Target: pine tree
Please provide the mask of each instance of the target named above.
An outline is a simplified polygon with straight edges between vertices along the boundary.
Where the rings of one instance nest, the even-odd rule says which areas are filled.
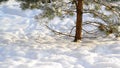
[[[112,32],[117,31],[116,24],[116,23],[119,24],[119,14],[118,9],[114,7],[114,8],[108,3],[103,0],[83,0],[85,1],[81,0],[67,0],[69,1],[63,0],[33,0],[35,1],[31,0],[19,0],[17,1],[22,1],[21,6],[23,9],[27,9],[28,8],[32,9],[36,8],[44,10],[44,14],[43,12],[42,17],[47,17],[51,19],[55,17],[55,16],[59,16],[59,17],[63,15],[63,11],[69,12],[67,13],[69,14],[73,13],[73,14],[75,13],[70,11],[76,11],[76,26],[75,37],[74,41],[77,42],[77,41],[82,39],[82,26],[83,28],[82,24],[83,24],[82,18],[82,14],[84,13],[88,13],[92,14],[94,18],[98,18],[105,22],[105,24],[102,24],[103,25],[105,26],[105,29],[102,30],[104,30],[106,34],[108,34]],[[111,13],[110,15],[107,15],[103,12],[101,12],[99,11],[103,9],[100,7],[105,6],[105,10],[108,11],[112,12]],[[99,25],[98,27],[100,29],[101,29],[100,26],[101,28],[101,23],[97,22],[89,21],[90,22],[89,24],[93,23]],[[70,4],[73,6],[68,6],[68,4]],[[83,6],[83,2],[84,4],[84,9]],[[105,25],[106,24],[108,25]]]
[[[97,28],[102,31],[104,31],[107,35],[111,33],[115,33],[120,35],[120,32],[118,32],[118,28],[120,25],[120,8],[119,6],[115,7],[117,6],[113,6],[108,2],[115,1],[120,1],[118,0],[16,0],[21,2],[21,7],[23,10],[28,9],[37,9],[35,8],[40,9],[45,11],[40,15],[43,18],[47,18],[52,19],[56,16],[62,17],[64,15],[68,15],[66,14],[73,15],[76,13],[76,26],[75,24],[76,29],[74,39],[75,37],[74,41],[77,42],[77,41],[82,39],[83,28],[81,27],[84,27],[83,24],[95,24],[93,25],[97,24]],[[97,21],[87,21],[83,22],[82,19],[83,13],[88,13],[94,16],[93,17],[93,18],[97,18],[102,20],[103,21],[102,23]],[[109,15],[106,14],[102,11],[100,10],[103,10],[103,6],[104,7],[104,11],[106,11],[110,13]],[[4,1],[8,1],[6,0],[0,0],[0,2]],[[88,32],[84,30],[84,32],[86,32],[90,34],[92,34]]]
[[[62,16],[62,11],[59,11],[63,9],[64,10],[69,12],[67,13],[71,13],[68,11],[71,11],[75,10],[76,8],[76,15],[77,13],[76,20],[76,30],[75,37],[74,41],[77,42],[77,41],[82,39],[82,20],[83,6],[83,0],[72,0],[74,1],[70,0],[69,3],[69,4],[72,4],[72,6],[74,2],[75,5],[73,10],[71,8],[71,6],[68,10],[64,7],[68,6],[66,4],[69,2],[65,2],[65,0],[37,0],[33,2],[33,0],[28,0],[30,1],[26,0],[19,0],[17,1],[22,1],[21,7],[24,9],[31,8],[31,9],[38,8],[45,10],[44,11],[43,15],[41,16],[46,17],[52,18],[57,15],[58,16]]]

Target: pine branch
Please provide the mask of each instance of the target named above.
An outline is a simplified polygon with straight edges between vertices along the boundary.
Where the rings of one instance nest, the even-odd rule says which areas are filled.
[[[96,0],[94,0],[94,2],[99,4],[103,5],[108,8],[117,16],[118,16],[119,21],[120,19],[120,13],[118,9],[114,7],[110,4],[109,4],[106,2],[100,2]]]

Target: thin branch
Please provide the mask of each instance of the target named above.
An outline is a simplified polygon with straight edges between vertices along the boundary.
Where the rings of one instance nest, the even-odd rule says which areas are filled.
[[[72,10],[66,9],[68,10],[62,10],[62,11],[70,13],[68,12],[77,12]]]
[[[91,31],[97,30],[96,29],[89,31],[84,30],[86,29],[81,29],[84,31],[89,34],[94,34],[98,31],[94,32]]]
[[[78,5],[77,0],[73,0],[73,4],[74,2],[77,10],[77,8]]]
[[[63,33],[50,28],[48,25],[45,25],[48,29],[57,34],[59,34],[71,37],[75,37],[76,36],[71,36],[73,35]],[[82,30],[89,34],[94,34],[96,32],[92,33],[91,33],[83,29]],[[97,38],[95,37],[81,37],[84,38]],[[71,30],[72,32],[72,29],[76,28],[75,27],[75,25]]]
[[[106,23],[109,24],[110,21],[106,20],[107,15],[105,15],[101,13],[97,12],[94,10],[84,10],[84,13],[91,13],[98,17]]]
[[[83,25],[89,24],[94,26],[97,27],[98,27],[98,25],[102,24],[100,22],[96,22],[86,21],[86,23],[85,21]],[[96,25],[95,26],[95,24],[96,24]]]
[[[70,32],[70,34],[71,34],[73,30],[76,26],[73,26]]]
[[[50,28],[48,25],[45,25],[48,29],[57,34],[59,34],[71,37],[76,37],[68,34],[67,34],[60,32]]]
[[[112,5],[107,3],[108,2],[100,2],[96,0],[94,0],[95,3],[103,5],[110,9],[111,9],[111,10],[115,15],[119,16],[118,19],[120,20],[120,14],[118,9],[114,7],[114,9]]]

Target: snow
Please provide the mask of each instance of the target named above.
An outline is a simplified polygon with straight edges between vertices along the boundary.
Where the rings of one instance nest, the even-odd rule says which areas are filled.
[[[120,42],[119,44],[120,39],[115,39],[110,37],[113,35],[109,35],[111,36],[107,38],[102,39],[104,38],[91,39],[87,38],[82,39],[81,43],[75,43],[70,41],[73,39],[67,39],[60,36],[56,36],[51,34],[51,32],[42,25],[35,20],[34,17],[35,15],[39,14],[40,10],[27,10],[23,11],[18,7],[19,5],[20,4],[13,1],[15,0],[10,0],[6,5],[6,3],[1,5],[0,8],[0,68],[120,68]],[[74,25],[74,21],[72,19],[66,18],[62,21],[57,17],[50,21],[49,25],[53,25],[49,27],[51,27],[57,30],[59,30],[63,31],[59,25],[62,25],[62,28],[67,30],[73,25]]]

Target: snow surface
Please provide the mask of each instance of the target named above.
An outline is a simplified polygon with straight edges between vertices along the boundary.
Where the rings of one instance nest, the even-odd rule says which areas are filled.
[[[0,7],[0,68],[120,68],[120,42],[119,44],[120,39],[114,39],[107,38],[103,39],[103,38],[92,39],[86,38],[81,41],[81,43],[75,43],[70,41],[73,39],[68,39],[58,36],[50,35],[50,31],[43,26],[44,25],[38,25],[41,24],[37,22],[34,18],[35,15],[39,14],[40,10],[29,10],[23,11],[19,8],[19,4],[15,2],[13,1],[15,0],[11,0],[6,4],[2,4]],[[75,22],[68,18],[67,18],[60,23],[61,22],[57,17],[50,23],[54,22],[53,26],[66,25],[61,28],[68,29],[67,27],[73,25],[74,23]],[[60,30],[61,27],[52,27],[59,30]],[[69,23],[70,21],[70,24],[66,24]]]

